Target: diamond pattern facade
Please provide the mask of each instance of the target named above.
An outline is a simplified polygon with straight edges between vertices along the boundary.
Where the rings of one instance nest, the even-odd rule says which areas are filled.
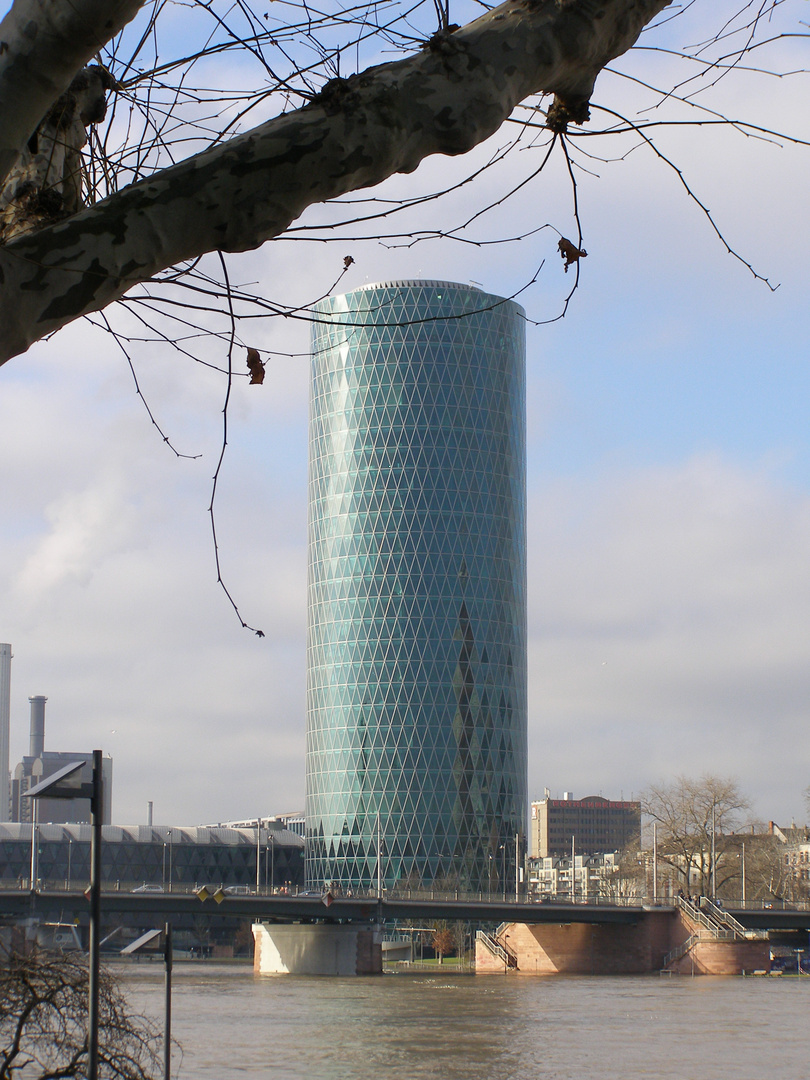
[[[315,888],[327,881],[347,889],[376,885],[379,853],[382,884],[485,890],[497,887],[508,865],[514,882],[515,834],[524,835],[527,777],[525,538],[525,352],[522,313],[518,305],[459,284],[405,280],[371,286],[321,302],[315,309],[310,416],[307,714],[307,883]]]

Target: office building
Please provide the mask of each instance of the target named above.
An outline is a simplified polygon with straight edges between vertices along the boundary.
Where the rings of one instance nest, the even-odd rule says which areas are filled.
[[[484,890],[499,886],[502,875],[514,882],[516,857],[521,859],[527,799],[525,516],[525,355],[523,315],[518,305],[464,285],[430,281],[402,281],[368,286],[315,305],[310,416],[306,807],[307,883],[316,888],[327,882],[347,889],[402,885]]]
[[[580,800],[574,800],[568,792],[563,799],[546,798],[531,804],[530,833],[530,857],[543,859],[552,856],[570,856],[573,843],[576,853],[594,854],[620,851],[633,841],[639,842],[641,829],[641,807],[638,801],[611,801],[599,796],[589,796]]]

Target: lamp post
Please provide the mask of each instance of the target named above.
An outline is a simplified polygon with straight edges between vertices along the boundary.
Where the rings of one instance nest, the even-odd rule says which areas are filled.
[[[102,751],[94,750],[92,757],[92,778],[90,782],[81,782],[79,774],[87,763],[80,761],[67,765],[25,793],[26,797],[37,799],[42,797],[70,799],[89,799],[91,814],[91,843],[90,876],[88,1019],[88,1055],[87,1080],[98,1080],[99,1025],[100,927],[102,817],[103,811]]]
[[[32,826],[31,839],[30,866],[30,884],[32,895],[36,889],[38,873],[37,846],[38,804],[36,801],[32,804],[31,811]]]
[[[260,816],[257,820],[256,849],[256,894],[259,895],[261,882],[261,849],[260,845],[261,833],[261,820]]]
[[[172,974],[173,962],[172,927],[170,923],[166,921],[163,930],[157,929],[149,930],[120,951],[122,956],[131,956],[153,944],[162,936],[163,940],[163,955],[165,967],[164,994],[164,1080],[170,1080],[171,1072],[171,1027],[172,1005]]]
[[[271,833],[269,838],[270,842],[270,890],[271,896],[274,892],[274,855],[275,843],[273,834]]]
[[[516,832],[515,837],[515,900],[517,904],[520,899],[520,863],[519,863],[521,851],[520,850],[520,834]]]

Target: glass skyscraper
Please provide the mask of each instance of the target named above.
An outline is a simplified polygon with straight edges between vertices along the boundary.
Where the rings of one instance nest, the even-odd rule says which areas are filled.
[[[525,479],[525,334],[520,306],[461,284],[413,280],[374,285],[322,301],[315,307],[310,412],[307,711],[306,878],[311,888],[330,882],[345,889],[376,885],[378,871],[383,885],[486,890],[515,887],[516,833],[523,842],[527,794]]]

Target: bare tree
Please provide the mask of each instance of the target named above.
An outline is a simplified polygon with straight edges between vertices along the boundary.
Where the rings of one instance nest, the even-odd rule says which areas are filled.
[[[713,884],[716,891],[721,891],[726,881],[739,874],[738,853],[740,838],[735,834],[743,823],[750,804],[734,779],[705,774],[698,778],[679,777],[672,782],[652,785],[641,795],[642,813],[658,824],[658,857],[681,875],[686,890],[690,892],[694,884],[703,895],[711,895]]]
[[[182,18],[199,15],[210,21],[207,39],[184,56],[155,49],[150,67],[143,56],[173,12],[166,0],[74,0],[72,4],[17,0],[0,26],[0,181],[8,241],[0,250],[0,361],[26,350],[30,344],[86,313],[98,312],[142,283],[157,280],[174,287],[183,278],[192,290],[185,300],[200,310],[218,306],[234,319],[239,301],[262,308],[260,298],[229,289],[227,304],[208,270],[201,272],[195,261],[207,253],[239,252],[286,234],[307,208],[374,185],[396,173],[410,173],[429,154],[463,155],[511,119],[519,123],[517,141],[548,136],[541,158],[558,151],[574,179],[570,125],[586,123],[597,77],[652,27],[660,31],[659,57],[675,56],[666,28],[684,10],[665,0],[508,0],[460,28],[452,23],[449,0],[403,8],[370,2],[319,11],[303,4],[290,24],[246,5],[190,4]],[[788,0],[720,2],[715,36],[683,54],[690,70],[676,86],[658,87],[646,71],[626,75],[656,108],[681,101],[701,124],[731,123],[749,137],[764,134],[736,117],[727,118],[697,95],[740,72],[754,49],[772,50],[789,37],[805,33],[797,15],[791,32],[770,28]],[[237,50],[263,73],[261,87],[201,87],[192,77],[212,57]],[[615,109],[599,105],[607,124],[584,134],[635,132],[639,143],[654,150],[652,120],[629,122]],[[110,88],[117,103],[79,166],[85,125],[99,124],[105,90]],[[345,207],[336,220],[378,222],[392,206]],[[581,241],[560,236],[559,247],[567,269],[585,256]],[[364,70],[343,74],[349,56],[373,60]],[[76,212],[80,179],[88,205]],[[247,116],[262,121],[238,134]],[[383,48],[402,58],[379,62]],[[263,314],[280,313],[265,300]],[[324,221],[319,239],[336,223]],[[582,168],[593,156],[583,150]]]
[[[69,955],[49,955],[33,953],[28,955],[13,954],[0,965],[0,1080],[21,1076],[35,1080],[85,1076],[87,1069],[87,1035],[88,975],[86,963]],[[108,972],[102,972],[100,987],[99,1062],[100,1075],[119,1077],[123,1080],[145,1080],[162,1075],[161,1036],[147,1019],[130,1013],[121,990]]]

